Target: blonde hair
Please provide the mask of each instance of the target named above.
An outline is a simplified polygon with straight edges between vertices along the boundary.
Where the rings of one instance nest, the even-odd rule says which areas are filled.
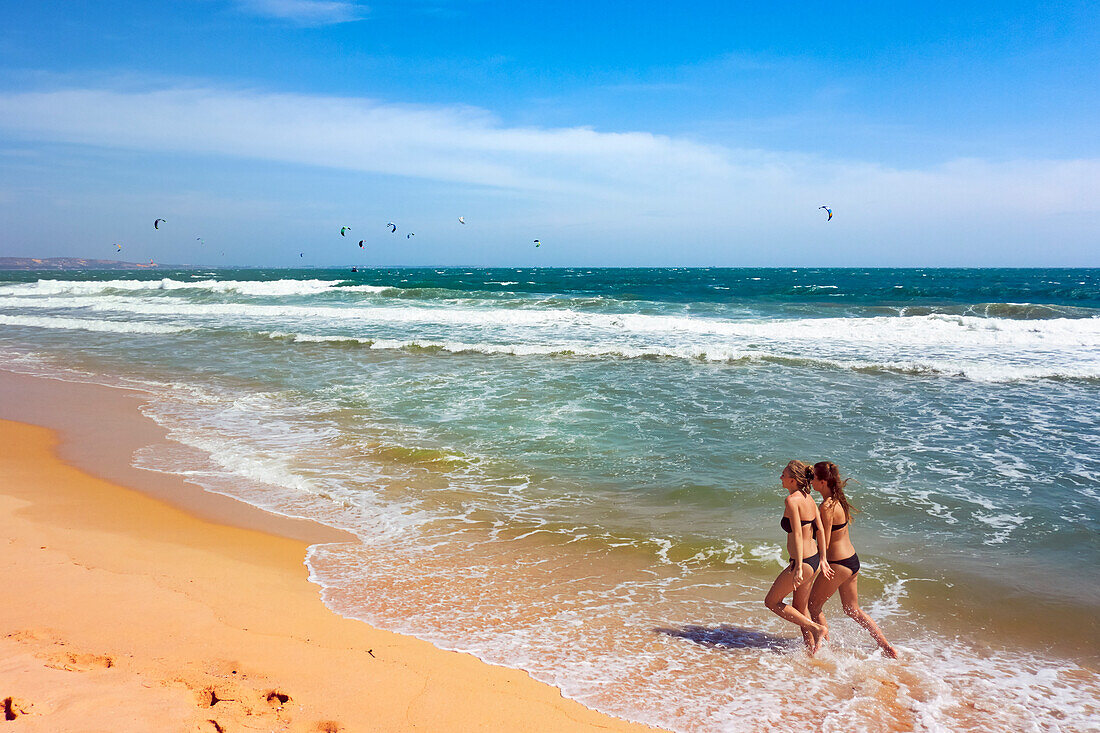
[[[794,459],[787,464],[785,470],[789,472],[795,481],[797,486],[804,494],[809,495],[811,488],[811,479],[813,478],[814,472],[810,465],[800,460]]]

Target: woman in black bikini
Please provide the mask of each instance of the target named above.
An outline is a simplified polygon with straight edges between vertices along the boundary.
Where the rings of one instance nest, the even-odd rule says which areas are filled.
[[[764,601],[767,608],[786,620],[801,627],[810,653],[816,652],[821,639],[827,629],[810,618],[808,611],[808,602],[813,580],[820,563],[823,573],[832,578],[833,573],[826,561],[821,559],[815,538],[823,529],[817,506],[810,495],[811,468],[801,461],[792,460],[781,473],[781,484],[790,493],[785,501],[781,527],[787,532],[787,547],[791,562],[775,580]],[[793,604],[789,605],[782,600],[794,590]]]
[[[821,611],[825,603],[839,588],[841,602],[846,614],[866,629],[880,646],[885,656],[896,659],[898,653],[889,643],[876,624],[860,607],[858,602],[857,585],[860,563],[849,535],[851,516],[854,510],[849,504],[844,491],[847,480],[841,480],[837,465],[828,461],[814,464],[812,485],[823,497],[819,512],[824,527],[820,545],[825,548],[825,555],[835,572],[831,578],[818,577],[813,585],[809,601],[809,614],[812,620],[824,627],[826,639],[828,634],[827,623]]]

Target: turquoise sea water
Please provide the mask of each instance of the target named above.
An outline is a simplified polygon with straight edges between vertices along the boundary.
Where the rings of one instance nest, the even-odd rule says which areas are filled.
[[[145,389],[148,414],[169,429],[173,442],[135,455],[137,465],[172,472],[280,512],[310,516],[357,532],[366,545],[314,547],[309,563],[330,604],[344,613],[530,671],[600,709],[684,730],[762,730],[801,705],[786,698],[791,672],[813,676],[818,698],[801,713],[825,729],[871,729],[899,720],[921,729],[1086,729],[1097,722],[1097,612],[1100,608],[1100,270],[664,269],[389,269],[381,270],[197,270],[94,273],[0,273],[0,368]],[[781,468],[793,458],[834,461],[855,480],[848,491],[859,509],[852,534],[862,560],[861,599],[909,659],[901,667],[878,658],[868,637],[838,618],[833,648],[811,662],[790,642],[795,630],[767,613],[759,602],[783,560]],[[900,680],[894,713],[868,710],[884,680]],[[1007,703],[981,716],[973,707],[992,693]]]

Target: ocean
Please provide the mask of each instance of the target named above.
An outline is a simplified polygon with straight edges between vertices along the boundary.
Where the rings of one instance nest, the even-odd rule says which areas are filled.
[[[362,542],[312,546],[306,562],[328,605],[340,613],[527,671],[593,708],[680,731],[833,730],[1095,730],[1100,723],[1100,521],[1100,269],[552,269],[236,269],[87,272],[0,272],[0,369],[141,390],[148,396],[143,411],[167,430],[171,441],[137,451],[135,466],[173,474],[278,513],[311,518],[353,532]],[[806,656],[797,630],[763,608],[763,595],[786,561],[779,473],[790,458],[838,463],[856,508],[851,534],[861,559],[860,602],[903,655],[899,661],[883,659],[870,637],[829,601],[832,640],[816,658]]]

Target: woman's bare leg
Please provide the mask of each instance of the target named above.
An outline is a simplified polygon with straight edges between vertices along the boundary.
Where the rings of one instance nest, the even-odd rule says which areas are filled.
[[[807,630],[811,635],[811,654],[816,650],[823,632],[823,628],[810,619],[807,615],[794,607],[782,601],[794,588],[794,575],[792,569],[789,567],[779,574],[765,598],[765,606],[782,618]],[[803,571],[805,579],[800,587],[810,586],[808,571],[813,572],[809,566],[804,566]]]
[[[823,613],[823,606],[839,587],[853,575],[850,569],[842,565],[832,564],[834,571],[834,577],[830,580],[822,574],[815,579],[809,599],[807,614],[812,620],[823,626],[825,630],[823,638],[828,639],[828,625]]]
[[[859,606],[857,590],[858,574],[854,574],[848,581],[841,584],[839,588],[841,602],[846,614],[867,630],[879,645],[884,655],[890,658],[897,658],[897,651],[887,640],[875,622]]]
[[[813,569],[808,564],[804,566],[804,580],[794,592],[791,605],[800,613],[816,623],[821,623],[816,619],[812,618],[809,613],[808,604],[815,578]],[[811,654],[816,652],[821,640],[827,633],[827,627],[816,640],[808,627],[802,627],[803,639]]]

